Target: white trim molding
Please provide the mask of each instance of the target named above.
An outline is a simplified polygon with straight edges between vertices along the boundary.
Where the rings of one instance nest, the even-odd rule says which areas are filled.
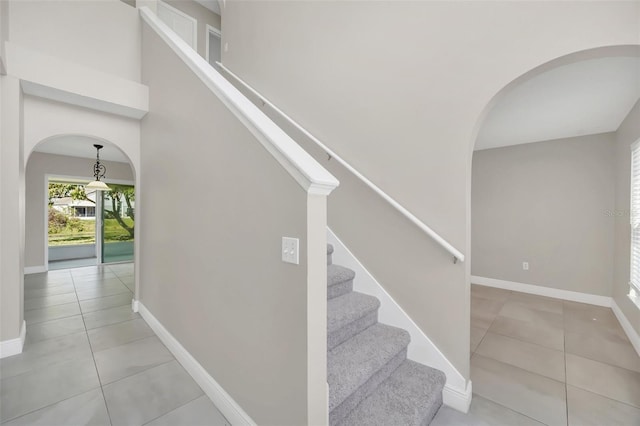
[[[180,343],[155,317],[141,302],[137,302],[140,314],[145,321],[175,357],[178,361],[199,385],[214,404],[231,424],[236,425],[257,425],[251,418],[233,399],[202,366]]]
[[[205,40],[206,44],[205,58],[208,63],[210,63],[210,59],[209,55],[210,49],[210,37],[211,33],[212,33],[220,39],[220,43],[222,43],[221,35],[221,31],[218,29],[208,24],[206,24],[206,36]],[[222,45],[221,48],[222,50]]]
[[[142,119],[148,111],[149,100],[148,87],[139,83],[74,63],[69,62],[56,57],[52,57],[10,42],[5,42],[9,68],[9,73],[19,78],[22,90],[26,94],[42,98],[135,119]],[[44,68],[48,72],[41,72]]]
[[[470,380],[466,380],[463,376],[407,314],[368,271],[334,233],[328,227],[327,232],[327,241],[335,247],[332,256],[334,262],[355,271],[357,278],[354,282],[354,290],[378,298],[380,302],[378,317],[381,323],[401,328],[409,332],[411,338],[408,350],[407,357],[412,360],[443,371],[446,376],[446,382],[443,392],[443,400],[444,404],[459,411],[466,413],[471,403],[472,393],[472,385]]]
[[[36,266],[25,266],[24,270],[24,274],[26,275],[30,274],[43,273],[48,271],[48,269],[46,265],[40,265]]]
[[[475,276],[471,276],[471,283],[485,286],[498,288],[526,293],[577,302],[606,307],[612,307],[612,299],[611,297],[571,291],[541,286],[503,280],[491,278]]]
[[[17,338],[0,342],[0,359],[15,355],[22,353],[24,345],[26,334],[26,323],[24,320],[20,330],[20,334]]]
[[[622,311],[614,299],[612,299],[611,307],[615,315],[629,339],[632,345],[640,357],[640,335],[636,331],[632,325]]]
[[[236,117],[253,135],[285,170],[309,193],[321,195],[327,195],[339,185],[339,181],[305,151],[300,146],[225,78],[192,49],[148,8],[144,7],[139,10],[143,20],[168,46],[204,84]]]
[[[157,5],[157,15],[159,16],[163,8],[167,12],[171,13],[187,20],[191,22],[192,26],[192,32],[193,46],[189,46],[195,51],[197,51],[198,27],[198,23],[197,19],[186,13],[178,9],[163,1],[158,0]]]

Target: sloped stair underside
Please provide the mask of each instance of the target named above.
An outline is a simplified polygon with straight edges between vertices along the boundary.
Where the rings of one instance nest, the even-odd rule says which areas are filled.
[[[378,310],[380,303],[377,298],[353,291],[355,273],[351,270],[332,263],[333,246],[327,245],[328,276],[328,366],[329,404],[330,426],[363,425],[428,425],[442,404],[442,392],[445,382],[445,375],[440,371],[409,360],[406,358],[410,335],[404,330],[378,323]]]

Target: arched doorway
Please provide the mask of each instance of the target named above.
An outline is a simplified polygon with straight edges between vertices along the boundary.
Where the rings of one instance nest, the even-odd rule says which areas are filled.
[[[557,58],[522,75],[500,90],[486,107],[478,124],[469,160],[471,261],[471,365],[482,390],[482,375],[490,364],[497,372],[496,377],[505,387],[524,386],[527,390],[511,401],[502,394],[490,400],[543,423],[580,422],[576,408],[580,403],[595,407],[607,398],[621,404],[620,396],[606,391],[604,383],[596,379],[587,387],[577,376],[588,370],[594,378],[603,370],[621,371],[639,361],[632,344],[633,327],[623,328],[625,323],[637,322],[637,312],[625,319],[632,310],[626,296],[628,278],[616,279],[620,263],[619,227],[628,217],[619,219],[609,212],[619,211],[619,196],[630,191],[620,186],[630,162],[628,129],[640,119],[640,50],[638,46],[622,46],[588,50]],[[541,415],[539,395],[543,395],[557,407]],[[585,409],[590,419],[611,418],[611,412]],[[522,349],[530,358],[513,355]],[[605,386],[623,387],[627,385],[618,382]],[[479,397],[489,397],[480,390]],[[517,378],[516,371],[526,372]]]
[[[135,207],[135,177],[133,168],[127,156],[110,142],[83,135],[59,135],[46,139],[37,145],[28,160],[26,168],[26,209],[25,271],[33,272],[77,266],[85,266],[134,260]],[[100,151],[102,164],[107,166],[107,173],[103,180],[110,183],[112,191],[86,191],[84,187],[91,180],[96,156],[95,143],[103,147]],[[45,214],[44,229],[39,214]],[[46,204],[44,209],[40,208],[43,203],[43,191]]]
[[[136,281],[135,216],[136,169],[128,154],[111,141],[91,135],[73,134],[59,134],[40,140],[27,155],[25,173],[25,246],[24,315],[27,325],[27,337],[47,333],[65,332],[102,316],[124,319],[137,315],[132,310],[132,301],[136,299]],[[101,163],[107,166],[106,176],[102,179],[112,188],[113,193],[85,190],[84,186],[93,179],[93,166],[96,160],[95,144],[103,145],[100,151]]]

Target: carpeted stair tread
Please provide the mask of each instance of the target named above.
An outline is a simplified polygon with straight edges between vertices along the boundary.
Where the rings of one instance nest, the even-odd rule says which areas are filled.
[[[331,349],[364,330],[377,322],[377,313],[380,303],[377,298],[357,292],[350,292],[340,296],[329,300],[327,307],[328,317],[327,321],[328,349]]]
[[[442,404],[442,392],[446,379],[444,373],[440,371],[406,359],[387,379],[340,422],[338,426],[373,426],[404,425],[411,426],[428,425],[435,415]]]
[[[374,387],[386,378],[375,377],[374,382],[370,380],[380,371],[385,371],[384,367],[404,351],[406,354],[406,348],[410,341],[410,335],[405,330],[377,323],[329,351],[328,360],[329,408],[330,412],[339,406],[361,387]],[[371,389],[364,389],[360,393],[360,400],[364,399]],[[349,401],[349,405],[356,405],[361,401]]]
[[[337,265],[332,264],[327,266],[328,295],[328,299],[335,298],[352,291],[353,287],[353,280],[355,276],[355,272],[350,269]]]

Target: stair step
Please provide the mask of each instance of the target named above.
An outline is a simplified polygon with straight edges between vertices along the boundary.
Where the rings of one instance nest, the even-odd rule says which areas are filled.
[[[341,296],[329,300],[327,308],[328,316],[328,350],[333,348],[366,329],[377,322],[378,310],[380,303],[377,298],[357,292],[350,292]]]
[[[332,254],[334,250],[334,248],[331,244],[327,244],[327,265],[333,264],[332,263]]]
[[[406,350],[411,338],[405,330],[377,323],[329,351],[328,356],[328,373],[330,424],[335,425],[344,418],[381,383],[387,379],[392,373],[406,358]]]
[[[353,290],[353,280],[355,276],[355,272],[347,268],[337,265],[328,265],[327,275],[328,283],[328,288],[327,295],[328,299],[335,298],[350,292]]]
[[[444,373],[440,371],[406,359],[391,375],[388,379],[384,382],[341,421],[339,426],[378,426],[399,425],[416,426],[429,424],[442,404],[442,392],[446,379]]]

